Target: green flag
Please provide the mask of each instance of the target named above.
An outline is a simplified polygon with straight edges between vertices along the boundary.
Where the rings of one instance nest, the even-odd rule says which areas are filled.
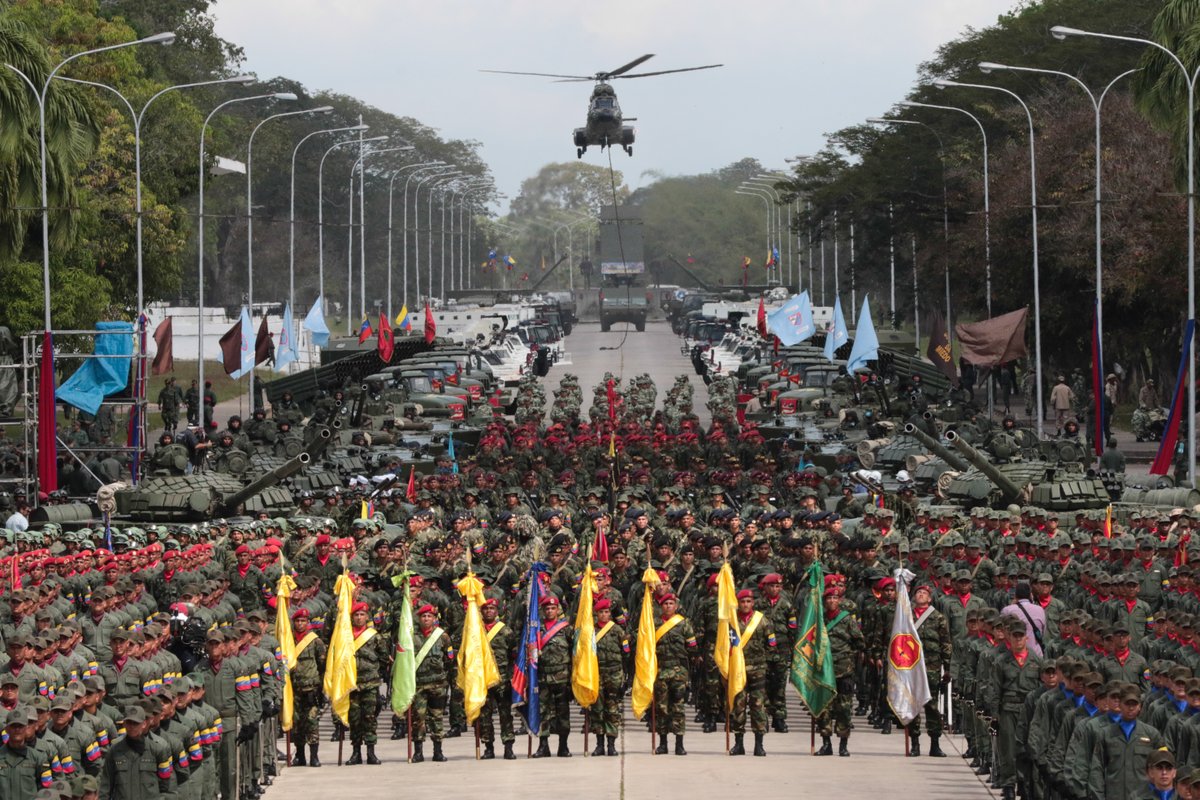
[[[823,572],[819,564],[813,564],[809,569],[809,595],[800,626],[801,634],[794,645],[790,675],[792,682],[813,716],[821,714],[836,695],[836,680],[834,674],[833,657],[824,619],[822,593],[824,582]]]
[[[396,715],[404,715],[415,697],[416,671],[415,651],[413,640],[413,626],[412,605],[409,593],[409,571],[400,575],[393,578],[394,585],[398,587],[403,582],[404,592],[396,639],[395,657],[392,675],[391,707]]]

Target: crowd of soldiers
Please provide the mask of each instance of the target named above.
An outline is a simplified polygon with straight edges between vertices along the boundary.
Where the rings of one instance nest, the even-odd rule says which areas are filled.
[[[855,483],[853,461],[830,473],[803,446],[768,446],[753,424],[737,424],[734,381],[718,376],[709,387],[707,430],[693,409],[693,386],[681,376],[662,399],[647,376],[601,382],[587,414],[579,381],[567,374],[549,402],[534,378],[520,384],[516,416],[489,422],[473,454],[445,455],[411,490],[355,487],[302,498],[293,516],[219,519],[202,525],[67,529],[52,524],[14,534],[0,554],[0,721],[0,795],[6,799],[183,797],[255,800],[277,770],[284,677],[294,687],[293,766],[319,767],[327,649],[337,615],[333,584],[345,572],[356,586],[350,614],[358,676],[345,725],[335,723],[333,736],[350,744],[349,764],[378,764],[377,733],[411,739],[413,762],[447,760],[441,743],[469,730],[455,673],[465,614],[454,584],[470,571],[487,586],[481,616],[501,676],[477,722],[483,759],[512,759],[529,710],[515,703],[509,678],[520,655],[531,580],[540,584],[537,757],[571,756],[570,737],[584,725],[596,741],[593,756],[617,756],[646,585],[653,605],[658,672],[650,714],[659,753],[684,756],[687,728],[732,734],[731,755],[765,756],[767,733],[788,733],[787,685],[808,604],[819,601],[831,650],[838,694],[816,721],[821,756],[848,755],[851,731],[864,724],[889,735],[898,723],[887,703],[887,665],[899,567],[914,575],[909,588],[933,698],[907,727],[910,756],[946,757],[940,742],[948,724],[965,734],[971,766],[1005,794],[1040,800],[1144,797],[1167,776],[1187,798],[1200,752],[1200,579],[1187,564],[1200,555],[1193,510],[1135,513],[1107,537],[1105,515],[1083,512],[1064,519],[1036,508],[952,510],[918,504],[910,484],[883,499]],[[571,702],[572,628],[591,554],[601,698],[581,716]],[[729,703],[715,653],[719,573],[726,564],[734,575],[747,686]],[[416,693],[405,714],[384,711],[406,596],[414,619]],[[280,578],[294,576],[289,611],[297,656],[289,665],[273,632]],[[279,409],[275,430],[296,410]],[[375,513],[362,518],[368,493]]]

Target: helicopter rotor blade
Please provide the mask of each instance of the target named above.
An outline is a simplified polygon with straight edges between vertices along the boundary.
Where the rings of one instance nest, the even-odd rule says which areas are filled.
[[[481,69],[480,72],[498,74],[520,75],[531,76],[545,77],[561,79],[572,81],[592,81],[596,79],[590,76],[565,75],[535,72],[510,71],[499,70]]]
[[[624,79],[645,77],[692,71],[702,70],[722,67],[723,64],[708,65],[686,68],[674,69],[642,73],[629,74],[613,76],[615,78],[620,78]]]
[[[600,72],[595,75],[595,80],[605,80],[623,75],[626,72],[653,57],[654,54],[646,54],[614,70],[607,72]]]

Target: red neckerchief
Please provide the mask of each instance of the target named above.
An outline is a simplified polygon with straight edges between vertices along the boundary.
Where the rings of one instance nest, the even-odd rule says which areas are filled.
[[[969,592],[963,595],[957,595],[958,599],[964,608],[965,608],[969,601],[971,597],[971,593]]]
[[[1049,604],[1052,598],[1049,594],[1043,598],[1039,598],[1037,601],[1040,606],[1044,609],[1048,608]]]
[[[114,659],[113,662],[118,671],[123,671],[124,666],[128,663],[128,657],[119,659]]]
[[[770,606],[774,607],[773,606],[777,604],[782,595],[778,596],[779,597],[772,598],[768,596],[767,600]]]
[[[293,631],[295,642],[298,646],[302,640],[310,631],[306,630],[303,634]]]
[[[317,555],[317,559],[320,565],[323,566],[327,564],[329,560],[329,555],[322,557]]]
[[[754,611],[751,611],[750,614],[744,616],[740,614],[738,616],[739,620],[743,627],[748,623],[753,616]]]
[[[353,637],[356,639],[363,633],[367,630],[369,626],[365,626],[362,628],[352,628],[353,633]]]
[[[237,569],[239,576],[244,578],[253,564],[246,564],[245,566],[239,565]]]
[[[1114,653],[1113,656],[1118,662],[1123,667],[1130,655],[1130,651],[1129,648],[1125,648],[1124,650],[1118,653]]]
[[[1129,612],[1132,612],[1135,607],[1136,607],[1137,601],[1136,599],[1128,599],[1124,601],[1124,602]]]
[[[1014,657],[1019,666],[1024,667],[1028,657],[1028,649],[1020,652],[1014,651],[1010,649],[1010,651]]]
[[[980,563],[982,560],[982,553],[978,558],[973,561],[968,557],[966,560],[966,563],[973,567]]]
[[[983,637],[987,640],[989,644],[994,645],[995,643],[995,639],[993,635],[985,633]]]
[[[913,606],[914,617],[914,621],[918,621],[928,614],[932,607],[931,605],[923,607]]]

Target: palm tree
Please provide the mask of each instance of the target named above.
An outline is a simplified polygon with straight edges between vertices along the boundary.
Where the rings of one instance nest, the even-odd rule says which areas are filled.
[[[39,112],[36,99],[29,85],[14,71],[0,67],[0,263],[18,258],[25,247],[29,222],[40,213],[40,171]],[[82,100],[76,88],[63,82],[53,82],[46,98],[46,132],[48,203],[51,210],[50,231],[52,248],[70,244],[74,234],[73,209],[76,198],[74,174],[95,150],[99,142],[100,124]],[[51,67],[45,47],[18,23],[0,17],[0,63],[11,64],[29,77],[40,90]]]
[[[1134,91],[1139,108],[1153,125],[1171,136],[1174,147],[1177,184],[1186,187],[1187,119],[1188,86],[1182,71],[1172,58],[1157,48],[1147,47],[1141,62],[1141,71],[1134,76]],[[1168,0],[1152,24],[1151,38],[1177,55],[1191,75],[1200,63],[1200,0]]]

